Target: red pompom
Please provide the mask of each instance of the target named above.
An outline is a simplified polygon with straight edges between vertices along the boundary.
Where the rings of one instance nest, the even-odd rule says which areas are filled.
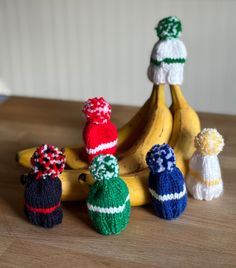
[[[110,104],[106,101],[105,101],[103,97],[97,98],[99,97],[95,97],[95,98],[88,99],[84,104],[83,111],[88,121],[98,124],[103,124],[107,122],[110,118],[111,114],[111,108]]]
[[[60,173],[64,170],[66,161],[65,156],[64,156],[62,151],[61,151],[56,147],[52,145],[50,145],[44,144],[46,145],[42,145],[38,148],[36,150],[31,158],[32,170],[31,174],[33,174],[36,178],[37,179],[49,177],[54,178],[58,177]]]

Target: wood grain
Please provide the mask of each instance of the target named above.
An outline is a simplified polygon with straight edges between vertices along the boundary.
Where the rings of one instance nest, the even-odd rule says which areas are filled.
[[[52,143],[60,146],[64,146],[81,142],[81,132],[84,123],[81,113],[81,104],[76,102],[67,102],[48,100],[12,97],[0,106],[0,231],[0,267],[94,267],[162,267],[236,267],[236,178],[236,116],[230,116],[200,113],[201,122],[203,127],[216,127],[224,136],[226,145],[221,157],[225,189],[225,193],[221,198],[211,202],[196,201],[190,197],[187,210],[181,218],[170,222],[159,219],[153,214],[150,206],[133,208],[130,223],[125,231],[118,236],[105,237],[95,232],[91,226],[87,213],[85,204],[76,202],[63,204],[64,214],[64,219],[61,225],[50,230],[46,230],[32,225],[27,222],[23,213],[23,188],[19,182],[19,177],[25,170],[17,165],[14,160],[16,151],[43,143]],[[114,106],[113,111],[113,120],[118,126],[128,120],[137,109],[134,107]]]

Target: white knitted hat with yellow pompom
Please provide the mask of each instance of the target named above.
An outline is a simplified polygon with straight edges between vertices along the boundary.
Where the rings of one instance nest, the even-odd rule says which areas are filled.
[[[194,141],[196,150],[191,159],[189,163],[189,170],[186,181],[188,190],[195,199],[204,200],[211,200],[220,196],[223,192],[223,183],[221,173],[220,164],[217,156],[222,150],[224,146],[224,140],[217,130],[212,128],[205,128],[196,136]]]

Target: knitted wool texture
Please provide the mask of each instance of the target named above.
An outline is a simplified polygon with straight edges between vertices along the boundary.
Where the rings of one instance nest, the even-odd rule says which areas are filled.
[[[147,164],[150,170],[149,181],[149,190],[151,197],[152,205],[157,216],[164,219],[169,220],[175,219],[181,215],[185,209],[187,205],[187,197],[186,188],[183,176],[180,170],[176,166],[176,161],[173,149],[167,144],[161,145],[154,145],[151,149],[147,154],[146,159]]]
[[[157,34],[160,39],[154,46],[153,51],[152,49],[150,64],[148,70],[148,76],[149,80],[155,84],[167,83],[168,84],[182,84],[183,80],[184,64],[186,60],[187,54],[186,48],[182,41],[178,39],[179,36],[182,31],[182,26],[180,20],[175,16],[165,18],[159,22],[156,28]]]
[[[87,201],[87,205],[90,219],[91,219],[92,223],[98,232],[104,235],[118,234],[124,229],[125,229],[129,221],[130,215],[130,201],[129,192],[127,187],[123,180],[119,177],[118,172],[118,166],[116,158],[112,155],[100,155],[94,158],[90,166],[90,171],[96,181],[92,186],[89,193]]]
[[[223,192],[223,184],[218,156],[217,156],[222,150],[224,145],[224,141],[222,136],[218,133],[216,129],[209,129],[204,129],[196,136],[195,140],[195,144],[196,150],[191,159],[189,163],[189,170],[186,181],[188,190],[195,199],[208,201],[219,197]]]
[[[29,221],[33,224],[41,226],[47,228],[52,228],[53,226],[62,222],[63,214],[60,202],[61,202],[61,198],[62,190],[61,182],[58,176],[64,169],[65,165],[65,157],[61,151],[57,148],[51,145],[42,145],[36,150],[31,159],[32,166],[32,170],[27,175],[22,178],[22,182],[25,186],[25,191],[24,196],[25,202],[24,207],[25,213]]]
[[[87,122],[84,128],[83,135],[85,146],[85,150],[84,154],[86,159],[91,162],[94,157],[100,154],[115,154],[117,148],[118,134],[116,126],[110,121],[111,109],[110,104],[105,101],[103,97],[95,98],[89,99],[84,103],[83,111],[87,119]]]

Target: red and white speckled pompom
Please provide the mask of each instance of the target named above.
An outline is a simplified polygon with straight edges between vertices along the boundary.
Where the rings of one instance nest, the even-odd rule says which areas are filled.
[[[33,155],[31,159],[32,169],[31,174],[35,176],[36,180],[41,178],[46,179],[47,177],[51,177],[52,179],[58,177],[60,173],[62,173],[65,167],[66,158],[64,156],[62,151],[60,151],[56,146],[44,144],[39,147],[36,150]]]
[[[91,122],[98,124],[102,124],[107,122],[110,118],[111,114],[111,107],[109,103],[102,97],[96,97],[94,98],[88,99],[84,104],[83,108],[83,112],[88,120]]]

